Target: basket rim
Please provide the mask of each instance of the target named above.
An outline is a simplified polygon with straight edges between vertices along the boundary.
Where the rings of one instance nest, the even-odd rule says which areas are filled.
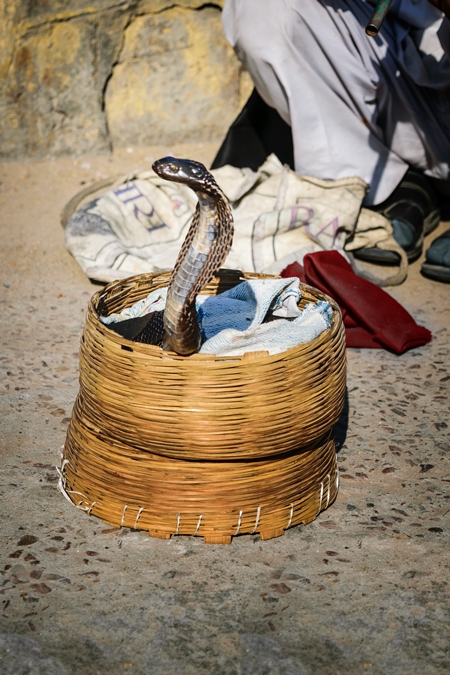
[[[330,327],[324,330],[320,335],[305,343],[300,344],[278,353],[270,354],[266,351],[248,351],[241,355],[223,355],[195,353],[187,356],[180,355],[175,352],[165,350],[158,346],[133,341],[123,337],[101,322],[98,309],[105,297],[117,288],[124,292],[129,284],[131,292],[138,281],[149,282],[166,277],[169,282],[172,273],[171,269],[160,272],[148,272],[113,281],[92,295],[89,301],[88,312],[96,330],[102,333],[106,339],[126,348],[125,350],[165,360],[185,362],[192,361],[200,361],[204,363],[226,363],[247,362],[252,364],[276,362],[280,359],[296,355],[300,352],[314,350],[322,343],[327,343],[330,335],[338,330],[342,322],[341,310],[335,300],[322,291],[300,281],[300,290],[305,289],[317,300],[324,300],[330,303],[333,310],[333,314]],[[211,281],[202,290],[200,294],[213,295],[207,292],[209,287],[216,282],[220,282],[221,278],[228,273],[239,273],[242,281],[250,279],[274,279],[283,278],[279,275],[274,275],[221,268]]]

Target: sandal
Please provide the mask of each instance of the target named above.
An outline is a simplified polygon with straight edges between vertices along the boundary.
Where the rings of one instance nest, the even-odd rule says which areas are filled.
[[[391,223],[393,230],[393,237],[405,251],[409,262],[415,261],[422,254],[424,236],[432,232],[440,222],[440,213],[437,203],[437,198],[433,187],[425,175],[413,170],[408,170],[401,182],[388,199],[383,203],[371,208],[386,217]],[[377,248],[364,248],[354,250],[353,254],[357,259],[376,264],[395,265],[400,264],[400,257],[395,251],[381,250]]]
[[[421,267],[421,271],[423,275],[432,279],[450,284],[450,228],[436,239],[432,243],[426,252],[426,260]]]

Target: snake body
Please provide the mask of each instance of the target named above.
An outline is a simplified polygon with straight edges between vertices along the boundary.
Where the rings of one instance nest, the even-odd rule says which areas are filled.
[[[110,325],[114,330],[135,341],[161,345],[164,349],[173,351],[181,355],[188,355],[197,351],[201,343],[201,336],[195,304],[196,295],[217,273],[228,254],[231,247],[234,232],[232,211],[227,199],[213,177],[202,164],[193,160],[165,157],[154,162],[153,169],[161,178],[187,185],[197,194],[198,202],[191,224],[178,256],[169,285],[164,313],[155,312],[147,318],[134,319]]]
[[[201,163],[190,160],[168,157],[156,161],[153,165],[153,169],[157,174],[165,179],[185,184],[194,190],[198,198],[197,208],[175,265],[169,286],[164,314],[164,331],[163,348],[171,350],[183,355],[191,354],[199,349],[201,342],[200,330],[195,305],[195,297],[221,267],[231,247],[233,235],[233,219],[231,209],[227,199],[213,177]]]

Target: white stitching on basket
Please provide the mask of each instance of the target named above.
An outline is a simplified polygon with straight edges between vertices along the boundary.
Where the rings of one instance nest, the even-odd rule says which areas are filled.
[[[176,530],[175,535],[178,535],[179,531],[180,523],[181,519],[181,515],[179,514],[177,514],[177,526]]]
[[[66,479],[63,472],[64,466],[64,465],[60,467],[62,468],[55,467],[55,468],[57,472],[60,477],[60,480],[64,482],[64,486],[66,483]]]
[[[66,491],[66,479],[62,471],[57,467],[55,467],[57,472],[60,477],[57,486],[58,489],[65,498],[72,504],[74,504],[73,503]]]
[[[327,476],[328,480],[328,484],[327,499],[326,507],[324,508],[327,508],[329,504],[330,496],[331,478],[329,473]]]
[[[340,477],[339,469],[340,468],[336,467],[336,491],[340,490],[339,489]]]
[[[123,511],[120,526],[121,528],[124,524],[125,514],[127,510],[128,506],[126,505],[125,504]]]
[[[69,463],[69,460],[64,460],[61,468],[55,467],[56,470],[60,478],[57,484],[57,488],[66,499],[73,505],[77,508],[84,511],[89,513],[89,501],[87,497],[80,492],[71,490],[67,490],[67,483],[66,478],[63,472],[65,465]],[[84,498],[75,504],[69,495],[78,495]],[[85,501],[86,506],[81,506]]]
[[[101,503],[96,501],[93,501],[91,505],[87,511],[87,514],[90,515],[91,515],[92,510],[95,505],[97,504],[101,505]]]
[[[318,515],[320,514],[322,505],[323,494],[324,486],[323,481],[321,484],[320,497],[319,508],[317,514]]]
[[[87,512],[89,508],[89,502],[88,500],[85,496],[78,492],[72,491],[68,491],[69,494],[77,494],[83,497],[75,506],[85,512]],[[80,506],[84,503],[87,504],[84,506]]]
[[[259,506],[258,505],[256,520],[254,528],[252,532],[253,535],[256,531],[259,523],[261,511],[261,507]]]
[[[61,468],[58,468],[56,465],[55,468],[60,478],[57,486],[58,488],[65,497],[72,503],[66,492],[66,479],[64,473],[64,466],[70,462],[67,459],[62,462]]]
[[[285,529],[288,529],[290,526],[292,522],[294,511],[294,503],[292,503],[291,506],[290,517],[287,525]]]
[[[137,524],[142,512],[143,512],[144,508],[145,507],[141,507],[138,512],[134,525],[134,529],[136,529]]]
[[[81,496],[83,499],[79,501],[76,505],[76,506],[82,510],[86,511],[88,507],[83,507],[79,506],[84,502],[89,505],[89,501],[87,497],[81,493],[77,491],[67,490],[67,494],[70,495],[72,494]]]
[[[239,515],[238,523],[236,531],[234,535],[234,536],[238,535],[241,527],[242,520],[243,510],[240,510]]]
[[[194,531],[194,536],[196,535],[200,527],[201,522],[203,517],[203,515],[200,515],[195,532]]]

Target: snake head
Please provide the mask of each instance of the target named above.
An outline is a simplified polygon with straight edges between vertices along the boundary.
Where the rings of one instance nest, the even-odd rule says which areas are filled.
[[[185,184],[194,189],[203,189],[212,177],[202,163],[193,160],[177,158],[169,156],[155,161],[152,167],[156,174],[165,179]]]

